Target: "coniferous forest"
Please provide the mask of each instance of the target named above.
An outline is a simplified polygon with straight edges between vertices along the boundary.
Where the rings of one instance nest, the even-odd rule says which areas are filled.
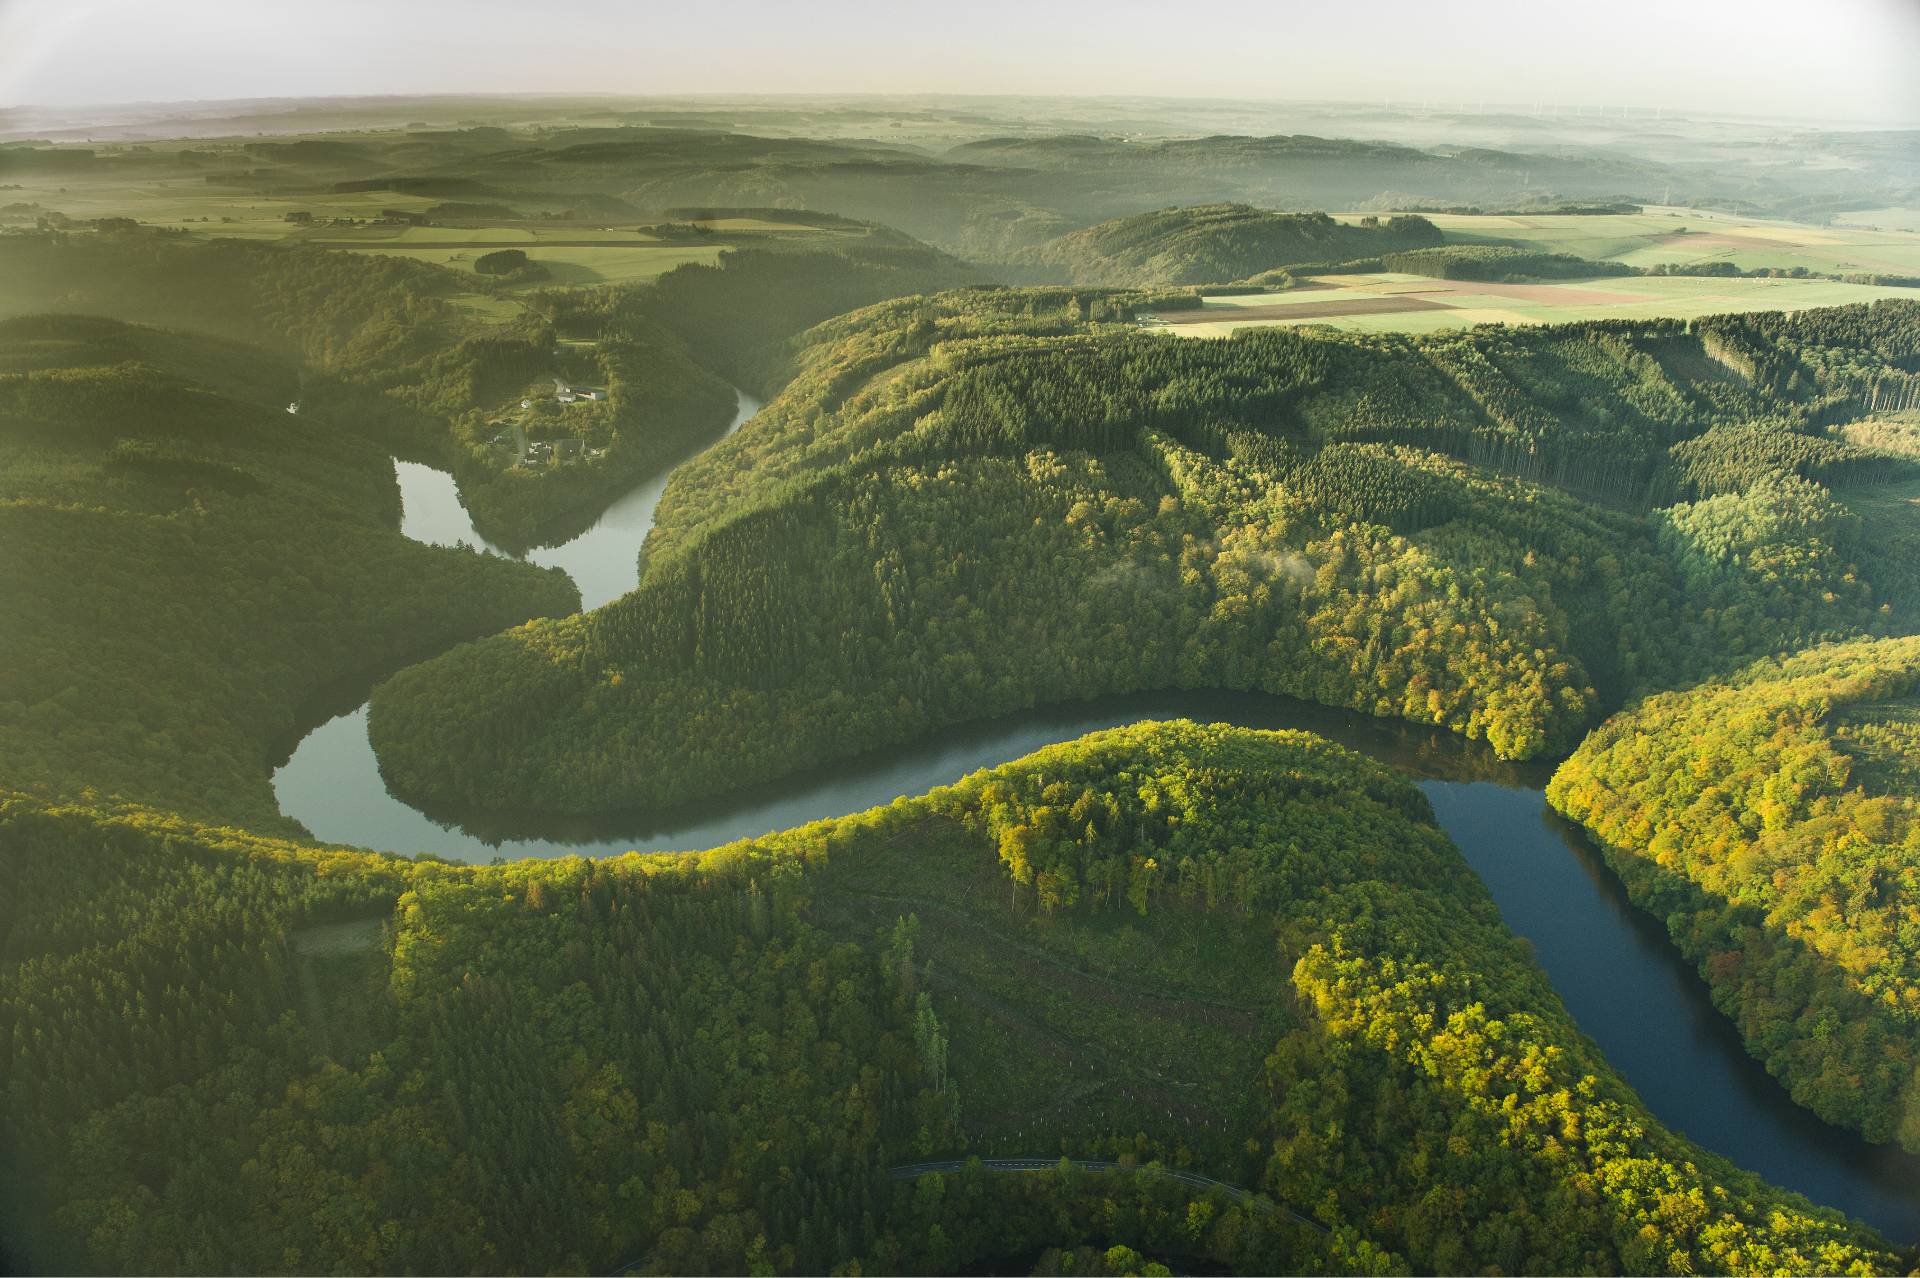
[[[1920,1268],[1920,277],[1920,190],[1892,132],[1443,111],[1150,98],[603,98],[571,92],[0,113],[0,1273],[1912,1274]]]

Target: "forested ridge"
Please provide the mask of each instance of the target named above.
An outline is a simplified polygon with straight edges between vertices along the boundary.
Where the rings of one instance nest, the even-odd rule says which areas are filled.
[[[1158,688],[1262,689],[1446,729],[1512,760],[1563,756],[1552,799],[1596,835],[1636,903],[1664,922],[1768,1068],[1827,1119],[1918,1149],[1920,639],[1915,501],[1920,305],[1396,337],[1271,329],[1220,341],[1170,340],[1135,325],[1181,271],[1217,275],[1309,250],[1468,279],[1573,272],[1572,258],[1424,243],[1424,219],[1355,226],[1228,205],[1145,214],[1069,236],[1073,276],[1140,286],[960,287],[974,269],[886,229],[785,209],[732,210],[846,233],[838,248],[759,241],[640,284],[577,290],[477,281],[403,259],[123,229],[0,235],[0,388],[0,975],[0,1259],[44,1271],[861,1272],[1220,1270],[1239,1272],[1909,1272],[1919,1257],[1668,1132],[1585,1039],[1408,780],[1317,738],[1173,723],[1099,733],[890,806],[701,853],[469,865],[318,845],[278,810],[266,775],[315,715],[386,671],[370,724],[391,789],[430,810],[606,811],[703,797],[1044,702]],[[1452,170],[1509,164],[1304,138],[987,143],[973,160],[1075,169],[1063,180],[859,148],[614,128],[562,131],[504,152],[480,129],[456,148],[489,171],[446,195],[487,196],[561,176],[581,203],[716,193],[749,205],[902,177],[976,195],[928,221],[1010,255],[1109,204],[1143,154],[1167,173],[1333,159]],[[722,430],[733,383],[774,398],[753,424],[674,472],[633,594],[585,617],[564,574],[402,538],[392,453],[447,464],[484,533],[518,545],[555,535]],[[259,141],[251,180],[456,185],[375,144]],[[593,455],[543,472],[508,464],[508,419],[533,439],[579,438]],[[970,1156],[1064,1158],[1043,1175],[990,1176]],[[695,142],[741,161],[728,172],[677,169]],[[1243,1195],[1130,1171],[1149,1164],[1215,1177]],[[608,400],[559,405],[555,380],[606,388]],[[890,1169],[937,1157],[963,1170],[908,1179]]]
[[[286,244],[196,239],[144,230],[0,235],[0,268],[10,281],[4,311],[93,313],[196,330],[275,349],[301,366],[286,396],[401,454],[433,459],[453,470],[482,535],[519,548],[577,531],[621,491],[723,433],[735,403],[720,374],[751,380],[745,361],[753,354],[834,314],[892,296],[952,285],[966,279],[961,264],[896,235],[831,251],[762,249],[725,254],[715,266],[689,265],[640,285],[519,295],[427,263]],[[565,467],[520,465],[515,427],[530,441],[577,438],[589,452]],[[596,386],[607,399],[563,405],[554,400],[555,382]],[[510,318],[482,318],[471,312],[478,299],[506,302]]]
[[[1440,245],[1441,232],[1421,217],[1366,218],[1357,224],[1342,223],[1323,213],[1279,213],[1242,204],[1219,204],[1165,209],[1104,222],[1072,232],[1018,255],[1014,263],[1035,280],[1116,287],[1221,284],[1300,263],[1339,262]]]
[[[887,303],[823,324],[792,353],[790,385],[748,428],[677,472],[661,505],[640,590],[591,616],[519,630],[406,671],[375,693],[371,728],[390,784],[426,804],[588,811],[671,803],[918,735],[936,725],[1073,697],[1165,687],[1256,688],[1446,727],[1516,759],[1567,751],[1608,710],[1641,692],[1682,685],[1756,657],[1897,626],[1914,604],[1896,571],[1879,587],[1845,500],[1849,487],[1907,475],[1907,461],[1829,438],[1823,425],[1863,414],[1876,386],[1912,378],[1920,332],[1912,303],[1677,322],[1485,329],[1413,339],[1267,330],[1220,342],[1173,342],[1118,326],[1141,296],[1058,290],[978,290]]]
[[[30,1234],[44,1265],[149,1270],[340,1270],[945,1271],[1053,1247],[1134,1245],[1248,1271],[1884,1272],[1908,1264],[1873,1235],[1667,1134],[1593,1053],[1410,784],[1385,767],[1308,735],[1147,723],[1051,749],[920,798],[697,855],[537,860],[481,868],[284,843],[140,808],[79,809],[8,796],[0,990],[9,1143],[43,1188],[55,1230]],[[996,1180],[971,1172],[899,1182],[891,1165],[1005,1146],[1011,1134],[994,1079],[1059,1068],[1020,1041],[1063,1032],[1134,1083],[1092,1116],[1050,1107],[1017,1120],[1028,1149],[1194,1168],[1309,1212],[1327,1231],[1181,1183],[1077,1171]],[[1271,1038],[1225,1058],[1248,1073],[1225,1080],[1204,1039],[1157,1034],[1157,1005],[1197,999],[1250,1008]],[[940,977],[972,928],[999,933],[1043,979],[970,1004]],[[1224,1080],[1247,1126],[1210,1131],[1206,1103]],[[1082,972],[1079,1010],[1063,1012],[1049,988],[1054,968]],[[1160,1095],[1200,1085],[1170,1114]]]
[[[274,831],[286,830],[265,775],[315,695],[341,679],[363,676],[536,615],[567,614],[579,601],[565,576],[504,560],[427,547],[399,535],[399,496],[389,455],[324,412],[291,416],[282,406],[296,369],[253,349],[93,318],[28,317],[0,321],[0,583],[10,623],[0,628],[0,750],[7,786],[65,797],[94,792]]]
[[[1757,1055],[1801,1103],[1872,1138],[1920,1150],[1920,757],[1914,708],[1920,683],[1920,639],[1903,638],[1821,647],[1756,664],[1727,679],[1648,699],[1595,731],[1557,771],[1547,793],[1552,804],[1589,830],[1637,904],[1664,922]]]
[[[1173,122],[1142,122],[1130,106],[1103,122],[903,104],[823,113],[801,103],[732,103],[723,120],[711,107],[634,111],[612,102],[585,120],[571,114],[582,100],[569,94],[565,102],[465,103],[430,129],[335,116],[321,137],[259,135],[285,121],[236,119],[235,136],[138,145],[13,144],[0,151],[0,179],[89,187],[112,182],[137,194],[125,211],[138,217],[140,197],[174,184],[210,187],[239,208],[311,194],[391,194],[405,213],[447,225],[596,218],[629,225],[719,211],[819,226],[856,218],[879,222],[977,260],[1004,261],[1075,228],[1189,202],[1239,201],[1282,210],[1346,209],[1568,214],[1629,212],[1656,198],[1818,221],[1842,210],[1882,208],[1911,201],[1913,185],[1897,135],[1850,132],[1754,135],[1732,151],[1708,144],[1694,163],[1661,162],[1622,145],[1560,147],[1546,134],[1505,146],[1434,147],[1426,120],[1394,139],[1317,136],[1299,132],[1219,133],[1210,110]],[[931,135],[871,136],[882,116],[897,110],[925,122],[929,110],[946,117]],[[1755,168],[1746,149],[1763,145],[1778,162]],[[1382,122],[1351,118],[1328,127],[1372,129]]]

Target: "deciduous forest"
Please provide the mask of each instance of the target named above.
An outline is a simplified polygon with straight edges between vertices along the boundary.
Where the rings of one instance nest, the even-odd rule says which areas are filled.
[[[185,115],[0,117],[0,1271],[124,1273],[1916,1273],[1920,1193],[1892,1182],[1920,1141],[1920,248],[1901,134],[1668,121],[1168,100],[612,99],[585,94],[202,104]],[[1519,877],[1563,885],[1514,832],[1549,835],[1683,1013],[1645,1013],[1670,1055],[1863,1172],[1841,1188],[1717,1139],[1584,1011],[1542,927],[1503,892],[1450,803],[1473,785],[1498,794]],[[1606,291],[1725,280],[1757,303],[1722,315]],[[326,821],[396,808],[426,834],[411,847]],[[1467,285],[1534,311],[1471,326],[1446,315]],[[1167,319],[1245,307],[1253,327],[1200,338]],[[1254,702],[1322,720],[1234,718]]]

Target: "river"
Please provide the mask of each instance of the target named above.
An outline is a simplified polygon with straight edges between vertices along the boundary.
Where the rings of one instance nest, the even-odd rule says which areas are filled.
[[[1654,920],[1638,912],[1583,835],[1547,808],[1542,769],[1503,765],[1479,749],[1438,733],[1278,697],[1214,692],[1168,692],[1055,706],[955,729],[914,747],[887,751],[675,813],[582,819],[533,815],[437,821],[388,794],[367,739],[365,705],[316,726],[273,777],[281,808],[323,840],[476,862],[517,857],[699,849],[889,802],[1096,730],[1154,718],[1185,718],[1257,728],[1305,728],[1390,763],[1421,786],[1446,832],[1486,883],[1509,926],[1529,942],[1571,1014],[1664,1124],[1772,1181],[1865,1220],[1903,1243],[1920,1237],[1920,1159],[1868,1143],[1799,1107],[1745,1050],[1732,1024],[1713,1007],[1704,984]],[[624,593],[637,582],[639,550],[666,482],[664,475],[636,487],[578,539],[525,557],[569,570],[590,609]],[[448,475],[417,464],[398,463],[407,535],[439,544],[466,544],[495,553],[474,531]],[[742,395],[736,430],[760,405]]]

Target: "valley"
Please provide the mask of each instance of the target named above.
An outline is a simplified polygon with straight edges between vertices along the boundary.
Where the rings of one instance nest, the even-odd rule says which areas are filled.
[[[724,1272],[1903,1273],[1920,1264],[1920,886],[1915,877],[1920,240],[1895,139],[1780,130],[1775,145],[1829,177],[1755,164],[1738,122],[1664,130],[1431,112],[1103,100],[1020,103],[454,99],[208,111],[0,142],[0,1040],[6,1267],[87,1272]]]

